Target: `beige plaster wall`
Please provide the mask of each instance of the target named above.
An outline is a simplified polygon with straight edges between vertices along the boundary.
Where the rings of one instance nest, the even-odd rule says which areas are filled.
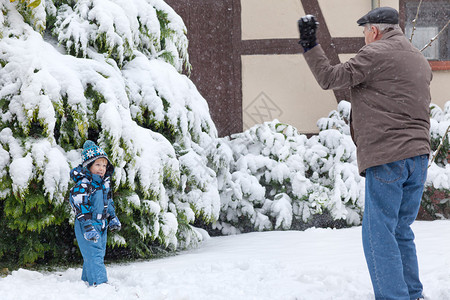
[[[242,28],[242,40],[263,39],[298,38],[298,32],[296,24],[298,19],[305,14],[300,0],[241,0]],[[361,29],[356,25],[356,20],[372,9],[372,0],[318,0],[320,7],[325,18],[332,37],[347,37],[362,36]],[[399,5],[399,0],[378,0],[377,3],[382,6],[390,6],[398,9]]]
[[[340,60],[340,62],[345,62],[356,55],[356,53],[354,54],[340,54],[338,55]]]
[[[316,125],[317,120],[322,117],[326,117],[331,110],[336,109],[337,104],[333,91],[324,91],[320,88],[305,62],[302,55],[254,55],[250,56],[242,56],[242,69],[243,113],[244,129],[250,128],[251,126],[276,119],[294,126],[302,133],[313,133],[318,132]]]
[[[356,21],[365,14],[372,9],[372,5],[371,0],[319,0],[319,5],[326,20],[327,26],[332,37],[361,37],[363,36],[361,27],[357,25]],[[320,31],[320,24],[319,29]]]
[[[361,27],[357,25],[356,21],[361,17],[372,9],[372,0],[318,0],[321,9],[327,23],[328,28],[332,37],[354,37],[363,36]],[[399,9],[399,0],[379,0],[374,2],[378,6],[389,6]]]
[[[446,102],[450,101],[450,93],[448,89],[450,82],[450,70],[448,71],[433,71],[433,78],[431,84],[431,89],[432,103],[436,104],[443,109]]]
[[[397,0],[379,0],[377,1],[379,5],[377,6],[389,6],[394,8],[398,10],[399,10],[399,1]]]
[[[297,20],[305,14],[302,6],[300,0],[241,0],[241,10],[242,40],[265,39],[298,38]]]

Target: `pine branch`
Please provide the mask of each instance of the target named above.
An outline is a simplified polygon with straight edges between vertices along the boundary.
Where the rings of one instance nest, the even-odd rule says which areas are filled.
[[[450,124],[447,128],[447,129],[444,135],[441,140],[439,145],[432,158],[429,164],[428,169],[434,161],[436,157],[444,143],[445,137],[446,139],[448,132],[449,134],[450,128]]]
[[[430,42],[421,49],[420,52],[422,52],[427,48],[431,46],[431,45],[439,36],[447,27],[450,23],[450,19],[445,26],[441,29],[437,35],[430,40]]]
[[[420,0],[419,4],[417,8],[416,15],[412,22],[413,27],[412,30],[411,36],[410,38],[410,42],[412,42],[412,41],[416,27],[416,22],[418,18],[419,10],[420,12],[420,7],[422,3],[423,0]]]

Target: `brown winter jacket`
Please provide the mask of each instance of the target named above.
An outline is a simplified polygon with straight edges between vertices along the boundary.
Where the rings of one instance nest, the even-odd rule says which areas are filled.
[[[304,57],[320,86],[324,89],[335,89],[350,88],[352,109],[351,118],[351,124],[352,137],[357,147],[357,155],[359,172],[364,175],[367,168],[424,154],[430,154],[429,128],[430,124],[429,116],[430,94],[430,82],[432,78],[432,73],[429,64],[422,54],[406,39],[401,30],[397,29],[385,33],[381,39],[361,48],[355,57],[344,63],[332,66],[319,45],[306,52]]]

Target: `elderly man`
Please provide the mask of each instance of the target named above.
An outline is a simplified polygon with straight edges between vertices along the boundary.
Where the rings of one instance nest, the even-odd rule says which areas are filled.
[[[320,46],[316,42],[317,23],[314,16],[308,15],[299,19],[300,43],[305,50],[304,57],[320,86],[324,89],[350,88],[352,109],[350,125],[353,139],[357,147],[358,168],[361,175],[366,177],[365,207],[362,228],[362,236],[364,251],[376,299],[400,299],[405,300],[422,298],[422,285],[419,279],[419,272],[413,233],[410,227],[417,215],[419,208],[427,172],[428,157],[430,152],[429,127],[430,82],[432,78],[432,72],[428,62],[420,52],[412,46],[398,25],[398,13],[394,8],[382,7],[371,11],[356,22],[362,26],[366,45],[362,47],[355,57],[346,62],[332,66]]]

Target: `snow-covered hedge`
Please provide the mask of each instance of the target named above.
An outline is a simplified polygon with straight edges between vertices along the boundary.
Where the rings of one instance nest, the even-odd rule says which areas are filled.
[[[422,207],[425,212],[424,217],[435,219],[444,218],[450,218],[450,160],[450,132],[447,133],[447,137],[443,138],[450,125],[450,101],[445,104],[444,109],[434,105],[431,106],[431,141],[433,153],[431,157],[435,156],[435,160],[430,166],[428,170],[428,175],[423,199],[422,203]],[[440,152],[436,152],[440,144],[441,144]]]
[[[349,128],[345,123],[350,107],[347,102],[341,102],[338,111],[333,112],[330,117],[319,121],[319,126],[323,129],[319,135],[308,138],[298,133],[294,127],[281,123],[276,120],[261,125],[257,125],[243,133],[222,140],[219,149],[227,147],[230,154],[228,163],[218,175],[219,186],[221,190],[221,213],[219,221],[213,225],[224,234],[257,230],[288,229],[302,229],[314,225],[332,225],[337,220],[344,220],[346,224],[359,224],[361,219],[364,179],[357,174],[355,146],[349,135]],[[337,128],[324,130],[327,127]],[[320,220],[314,219],[320,215]]]
[[[222,207],[219,221],[213,226],[225,234],[258,230],[285,229],[303,229],[310,226],[355,225],[360,223],[363,205],[364,179],[358,175],[355,146],[350,138],[347,122],[350,106],[348,102],[341,102],[337,111],[333,111],[328,118],[321,119],[318,124],[321,129],[319,135],[308,138],[298,133],[294,127],[281,123],[276,120],[255,126],[245,132],[222,140],[219,149],[227,147],[230,158],[225,170],[219,173],[218,179],[221,190],[221,201]]]
[[[255,126],[245,132],[221,140],[216,149],[216,156],[228,157],[227,163],[222,163],[218,176],[221,199],[221,210],[220,219],[212,226],[223,234],[227,234],[259,230],[284,229],[301,229],[312,226],[341,226],[361,224],[364,205],[364,179],[358,173],[356,159],[356,148],[351,138],[348,123],[351,105],[346,101],[341,101],[336,110],[331,112],[327,118],[320,119],[317,124],[320,130],[319,134],[308,139],[305,135],[298,134],[294,127],[281,123],[276,120]],[[448,136],[436,159],[430,166],[426,184],[423,206],[433,218],[442,217],[441,210],[449,207],[450,187],[450,163],[446,160],[450,148]],[[443,111],[436,105],[431,105],[431,135],[433,152],[437,149],[450,123],[450,102],[447,102]],[[437,191],[447,196],[437,205],[433,196]]]

